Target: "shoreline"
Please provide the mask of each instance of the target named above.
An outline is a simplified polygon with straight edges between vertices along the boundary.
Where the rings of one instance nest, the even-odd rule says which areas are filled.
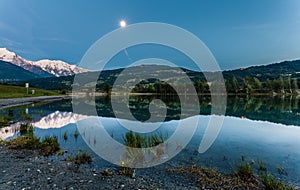
[[[4,99],[0,99],[0,110],[3,109],[11,107],[19,106],[29,104],[40,102],[53,101],[65,99],[69,98],[71,96],[66,95],[62,95],[60,96],[42,96],[32,97],[16,98]]]
[[[170,166],[156,167],[141,169],[137,169],[134,176],[129,176],[121,173],[118,166],[108,166],[99,168],[92,164],[87,164],[79,165],[65,159],[62,159],[55,155],[49,157],[40,155],[39,150],[15,149],[11,149],[8,147],[0,144],[0,189],[22,189],[26,190],[33,189],[66,189],[71,190],[78,189],[117,189],[130,190],[134,189],[153,190],[171,190],[176,189],[189,190],[204,189],[208,190],[213,189],[234,189],[245,190],[250,188],[254,190],[267,189],[261,176],[254,175],[248,176],[238,176],[234,174],[225,174],[211,168],[201,167],[195,165],[179,166]],[[299,189],[296,186],[293,188],[283,188],[287,190]]]

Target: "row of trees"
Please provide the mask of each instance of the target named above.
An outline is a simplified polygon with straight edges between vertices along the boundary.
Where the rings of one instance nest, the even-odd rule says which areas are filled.
[[[272,80],[268,79],[265,81],[261,81],[255,77],[252,78],[247,76],[238,80],[234,75],[230,80],[225,80],[225,84],[227,93],[236,94],[243,94],[266,93],[270,93],[293,94],[298,94],[298,81],[296,78],[286,77],[281,77]],[[167,83],[162,81],[154,81],[156,82],[144,83],[139,83],[134,87],[132,92],[139,93],[145,93],[168,94],[176,94],[175,89]],[[218,85],[218,82],[214,83],[208,83],[202,80],[198,80],[194,82],[194,86],[198,94],[210,94],[210,85]],[[187,94],[190,91],[185,84],[176,84],[177,88],[184,89]],[[108,93],[111,87],[108,83],[104,83],[102,90]],[[122,88],[119,89],[122,90]]]
[[[280,77],[277,79],[272,79],[274,80],[267,79],[267,80],[263,82],[258,79],[259,78],[253,77],[255,78],[248,77],[248,76],[244,78],[239,82],[234,75],[231,80],[225,82],[227,91],[229,93],[245,93],[249,94],[254,93],[284,93],[293,94],[291,93],[297,94],[298,92],[298,82],[296,78],[286,77],[287,78]]]

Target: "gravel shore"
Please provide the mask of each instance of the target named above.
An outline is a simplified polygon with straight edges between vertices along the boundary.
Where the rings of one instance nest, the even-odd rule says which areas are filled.
[[[149,189],[198,189],[195,184],[187,183],[187,180],[194,180],[192,179],[187,179],[186,176],[177,176],[179,177],[170,176],[166,179],[161,176],[156,176],[155,179],[143,176],[135,176],[134,178],[122,175],[115,169],[110,169],[111,175],[106,175],[103,171],[96,169],[89,165],[81,165],[79,166],[71,162],[60,160],[62,161],[52,161],[48,158],[39,155],[38,151],[24,150],[17,150],[9,149],[4,146],[0,146],[0,189],[6,190],[15,189],[39,189],[43,190],[48,189],[120,189],[128,190]],[[158,173],[154,173],[149,175],[158,175]]]

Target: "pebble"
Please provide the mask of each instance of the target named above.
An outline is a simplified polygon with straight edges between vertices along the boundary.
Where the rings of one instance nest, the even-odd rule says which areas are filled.
[[[123,184],[121,184],[121,188],[124,188],[126,186]]]
[[[51,184],[53,182],[51,178],[49,176],[47,179],[48,184]]]

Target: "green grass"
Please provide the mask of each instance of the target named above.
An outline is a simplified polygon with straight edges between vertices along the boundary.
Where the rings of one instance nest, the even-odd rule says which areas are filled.
[[[136,148],[146,148],[156,146],[162,143],[164,143],[164,138],[162,134],[163,133],[153,134],[149,136],[143,136],[138,133],[134,133],[131,131],[129,131],[123,136],[123,140],[126,146]],[[167,136],[166,134],[166,138],[167,140]]]
[[[280,181],[279,181],[273,176],[269,174],[266,174],[262,176],[262,181],[265,186],[266,190],[291,190],[296,189],[292,187],[287,185]]]
[[[0,84],[0,99],[3,98],[17,98],[28,97],[43,96],[47,96],[62,95],[56,92],[58,91],[42,90],[44,89],[33,88],[29,87],[28,91],[28,95],[26,94],[26,90],[25,86],[26,85],[22,86],[4,85]],[[35,94],[33,95],[31,94],[31,90],[35,90]]]
[[[10,121],[10,117],[5,115],[0,115],[0,127],[7,126],[8,126]]]
[[[236,175],[239,177],[243,179],[248,179],[252,177],[253,177],[253,170],[251,164],[250,164],[246,162],[241,162],[243,163],[239,163],[237,166],[236,173]]]
[[[33,135],[33,129],[34,131],[32,124],[28,123],[25,123],[20,125],[20,129],[19,130],[21,135],[23,135],[28,134]]]
[[[263,162],[261,161],[263,160],[259,160],[258,164],[259,162],[259,171],[267,171],[267,169]]]
[[[129,147],[135,148],[139,148],[139,150],[135,151],[130,149],[126,149],[126,156],[127,158],[121,162],[120,173],[127,176],[133,177],[135,174],[135,170],[132,168],[126,167],[126,165],[130,165],[130,163],[133,163],[140,160],[144,158],[145,150],[143,149],[153,147],[163,143],[168,138],[168,134],[164,137],[161,132],[159,133],[148,135],[140,135],[139,133],[135,133],[131,131],[128,131],[123,137],[124,144]],[[164,153],[164,149],[160,146],[156,151],[156,153],[154,150],[151,152],[155,158]]]
[[[40,150],[42,155],[47,156],[51,155],[55,153],[60,150],[60,148],[57,137],[55,136],[51,137],[49,136],[45,137],[43,141],[40,141],[40,139],[32,134],[25,134],[27,135],[20,136],[16,138],[9,141],[5,141],[3,144],[7,146],[12,149],[17,149]]]
[[[42,154],[47,156],[50,155],[51,155],[59,151],[60,149],[60,147],[57,136],[51,136],[53,137],[48,136],[47,135],[41,143],[40,147],[42,151]]]
[[[76,164],[80,165],[81,164],[90,164],[92,162],[92,158],[91,155],[86,152],[78,152],[75,157],[70,157],[66,160],[68,160],[75,163]]]

